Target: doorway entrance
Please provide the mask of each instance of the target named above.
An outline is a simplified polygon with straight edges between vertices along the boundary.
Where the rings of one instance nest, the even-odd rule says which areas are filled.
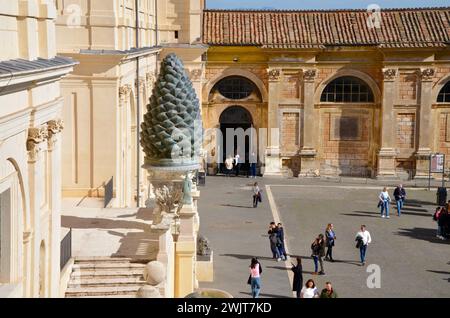
[[[230,106],[221,114],[219,122],[223,138],[223,149],[221,149],[224,163],[228,156],[234,156],[239,153],[240,159],[240,174],[248,175],[251,151],[252,143],[251,145],[252,133],[249,129],[253,127],[253,120],[250,112],[241,106]],[[220,164],[220,172],[225,174],[225,164]],[[234,140],[230,140],[230,138],[234,138]]]

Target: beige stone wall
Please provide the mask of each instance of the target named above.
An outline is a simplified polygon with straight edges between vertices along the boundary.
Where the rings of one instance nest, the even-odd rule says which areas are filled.
[[[0,5],[0,37],[2,40],[0,43],[0,61],[5,60],[21,58],[27,60],[32,60],[38,57],[45,58],[55,57],[56,52],[54,39],[55,35],[55,28],[54,21],[56,14],[54,5],[51,1],[39,0],[20,1],[18,0],[3,1]]]
[[[13,76],[0,76],[0,105],[6,106],[0,112],[0,194],[2,198],[1,219],[1,227],[0,297],[55,297],[59,296],[60,274],[60,247],[61,171],[62,117],[63,101],[60,86],[61,77],[69,73],[73,69],[71,64],[56,70],[47,68],[12,74]],[[37,58],[50,59],[55,58],[55,8],[53,2],[40,0],[20,1],[0,1],[0,32],[2,36],[0,47],[0,61],[15,59],[33,60]]]

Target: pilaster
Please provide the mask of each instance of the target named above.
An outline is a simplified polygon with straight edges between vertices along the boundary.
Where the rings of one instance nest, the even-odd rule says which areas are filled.
[[[419,137],[419,147],[416,156],[416,171],[415,178],[428,178],[429,162],[429,157],[432,151],[432,145],[433,143],[432,136],[434,136],[434,128],[432,124],[432,107],[433,99],[432,95],[433,85],[433,78],[435,74],[435,70],[432,68],[423,68],[418,73],[420,81],[420,85],[421,89],[420,94],[419,130],[418,139]]]
[[[381,148],[378,154],[378,169],[377,178],[389,178],[396,177],[396,165],[395,165],[397,153],[395,147],[395,123],[394,104],[396,89],[395,85],[398,74],[398,70],[393,68],[384,68],[383,73],[384,78],[383,85],[382,118],[381,129]]]
[[[315,109],[314,101],[315,91],[315,81],[318,71],[314,69],[303,69],[304,97],[304,118],[302,135],[303,133],[303,146],[300,152],[301,164],[300,176],[313,176],[318,174],[316,172],[319,168],[319,163],[316,159],[317,155],[316,137],[318,132],[318,115]]]

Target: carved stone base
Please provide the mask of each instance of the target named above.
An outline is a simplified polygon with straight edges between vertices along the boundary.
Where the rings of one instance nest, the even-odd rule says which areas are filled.
[[[394,148],[384,148],[382,149],[381,149],[378,155],[378,164],[377,179],[383,180],[386,179],[393,179],[397,178],[396,169],[395,163],[397,154]]]
[[[414,178],[415,179],[428,179],[429,177],[429,167],[430,161],[429,163],[431,153],[431,149],[419,149],[417,153],[416,154],[416,172]]]
[[[301,162],[300,169],[299,177],[320,177],[319,163],[317,159],[317,152],[316,150],[311,148],[312,149],[303,149],[300,153]]]
[[[282,165],[279,148],[268,148],[266,151],[265,159],[264,176],[281,176],[282,174]]]

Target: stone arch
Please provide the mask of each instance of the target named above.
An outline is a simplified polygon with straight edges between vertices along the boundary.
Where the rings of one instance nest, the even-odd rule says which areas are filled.
[[[240,76],[246,78],[254,83],[258,89],[260,93],[262,98],[262,102],[264,103],[268,102],[268,93],[263,81],[255,74],[247,70],[234,68],[228,68],[213,78],[208,83],[204,85],[203,90],[203,101],[208,101],[211,91],[218,82],[227,77],[234,76]]]
[[[238,105],[234,105],[228,107],[224,109],[220,115],[219,119],[219,123],[222,124],[231,124],[236,123],[234,124],[246,123],[252,125],[253,123],[253,117],[250,111],[246,108],[242,106]],[[235,113],[234,115],[228,116],[233,111],[239,115],[238,117]]]
[[[439,93],[444,87],[447,83],[450,83],[450,75],[447,75],[442,78],[434,85],[432,95],[433,100],[432,101],[433,104],[437,103]]]
[[[22,206],[23,211],[22,212],[22,218],[23,230],[25,230],[29,228],[30,217],[29,217],[28,213],[27,204],[27,200],[25,188],[22,174],[18,164],[15,159],[11,158],[6,159],[13,167],[17,174],[19,185],[20,192],[21,196]]]
[[[341,69],[321,82],[319,86],[317,87],[314,98],[315,104],[321,104],[321,96],[323,91],[329,83],[330,84],[333,80],[342,77],[347,76],[351,76],[356,77],[360,79],[366,83],[372,91],[374,95],[375,104],[381,104],[381,91],[379,87],[373,78],[367,74],[361,71],[352,69]]]

